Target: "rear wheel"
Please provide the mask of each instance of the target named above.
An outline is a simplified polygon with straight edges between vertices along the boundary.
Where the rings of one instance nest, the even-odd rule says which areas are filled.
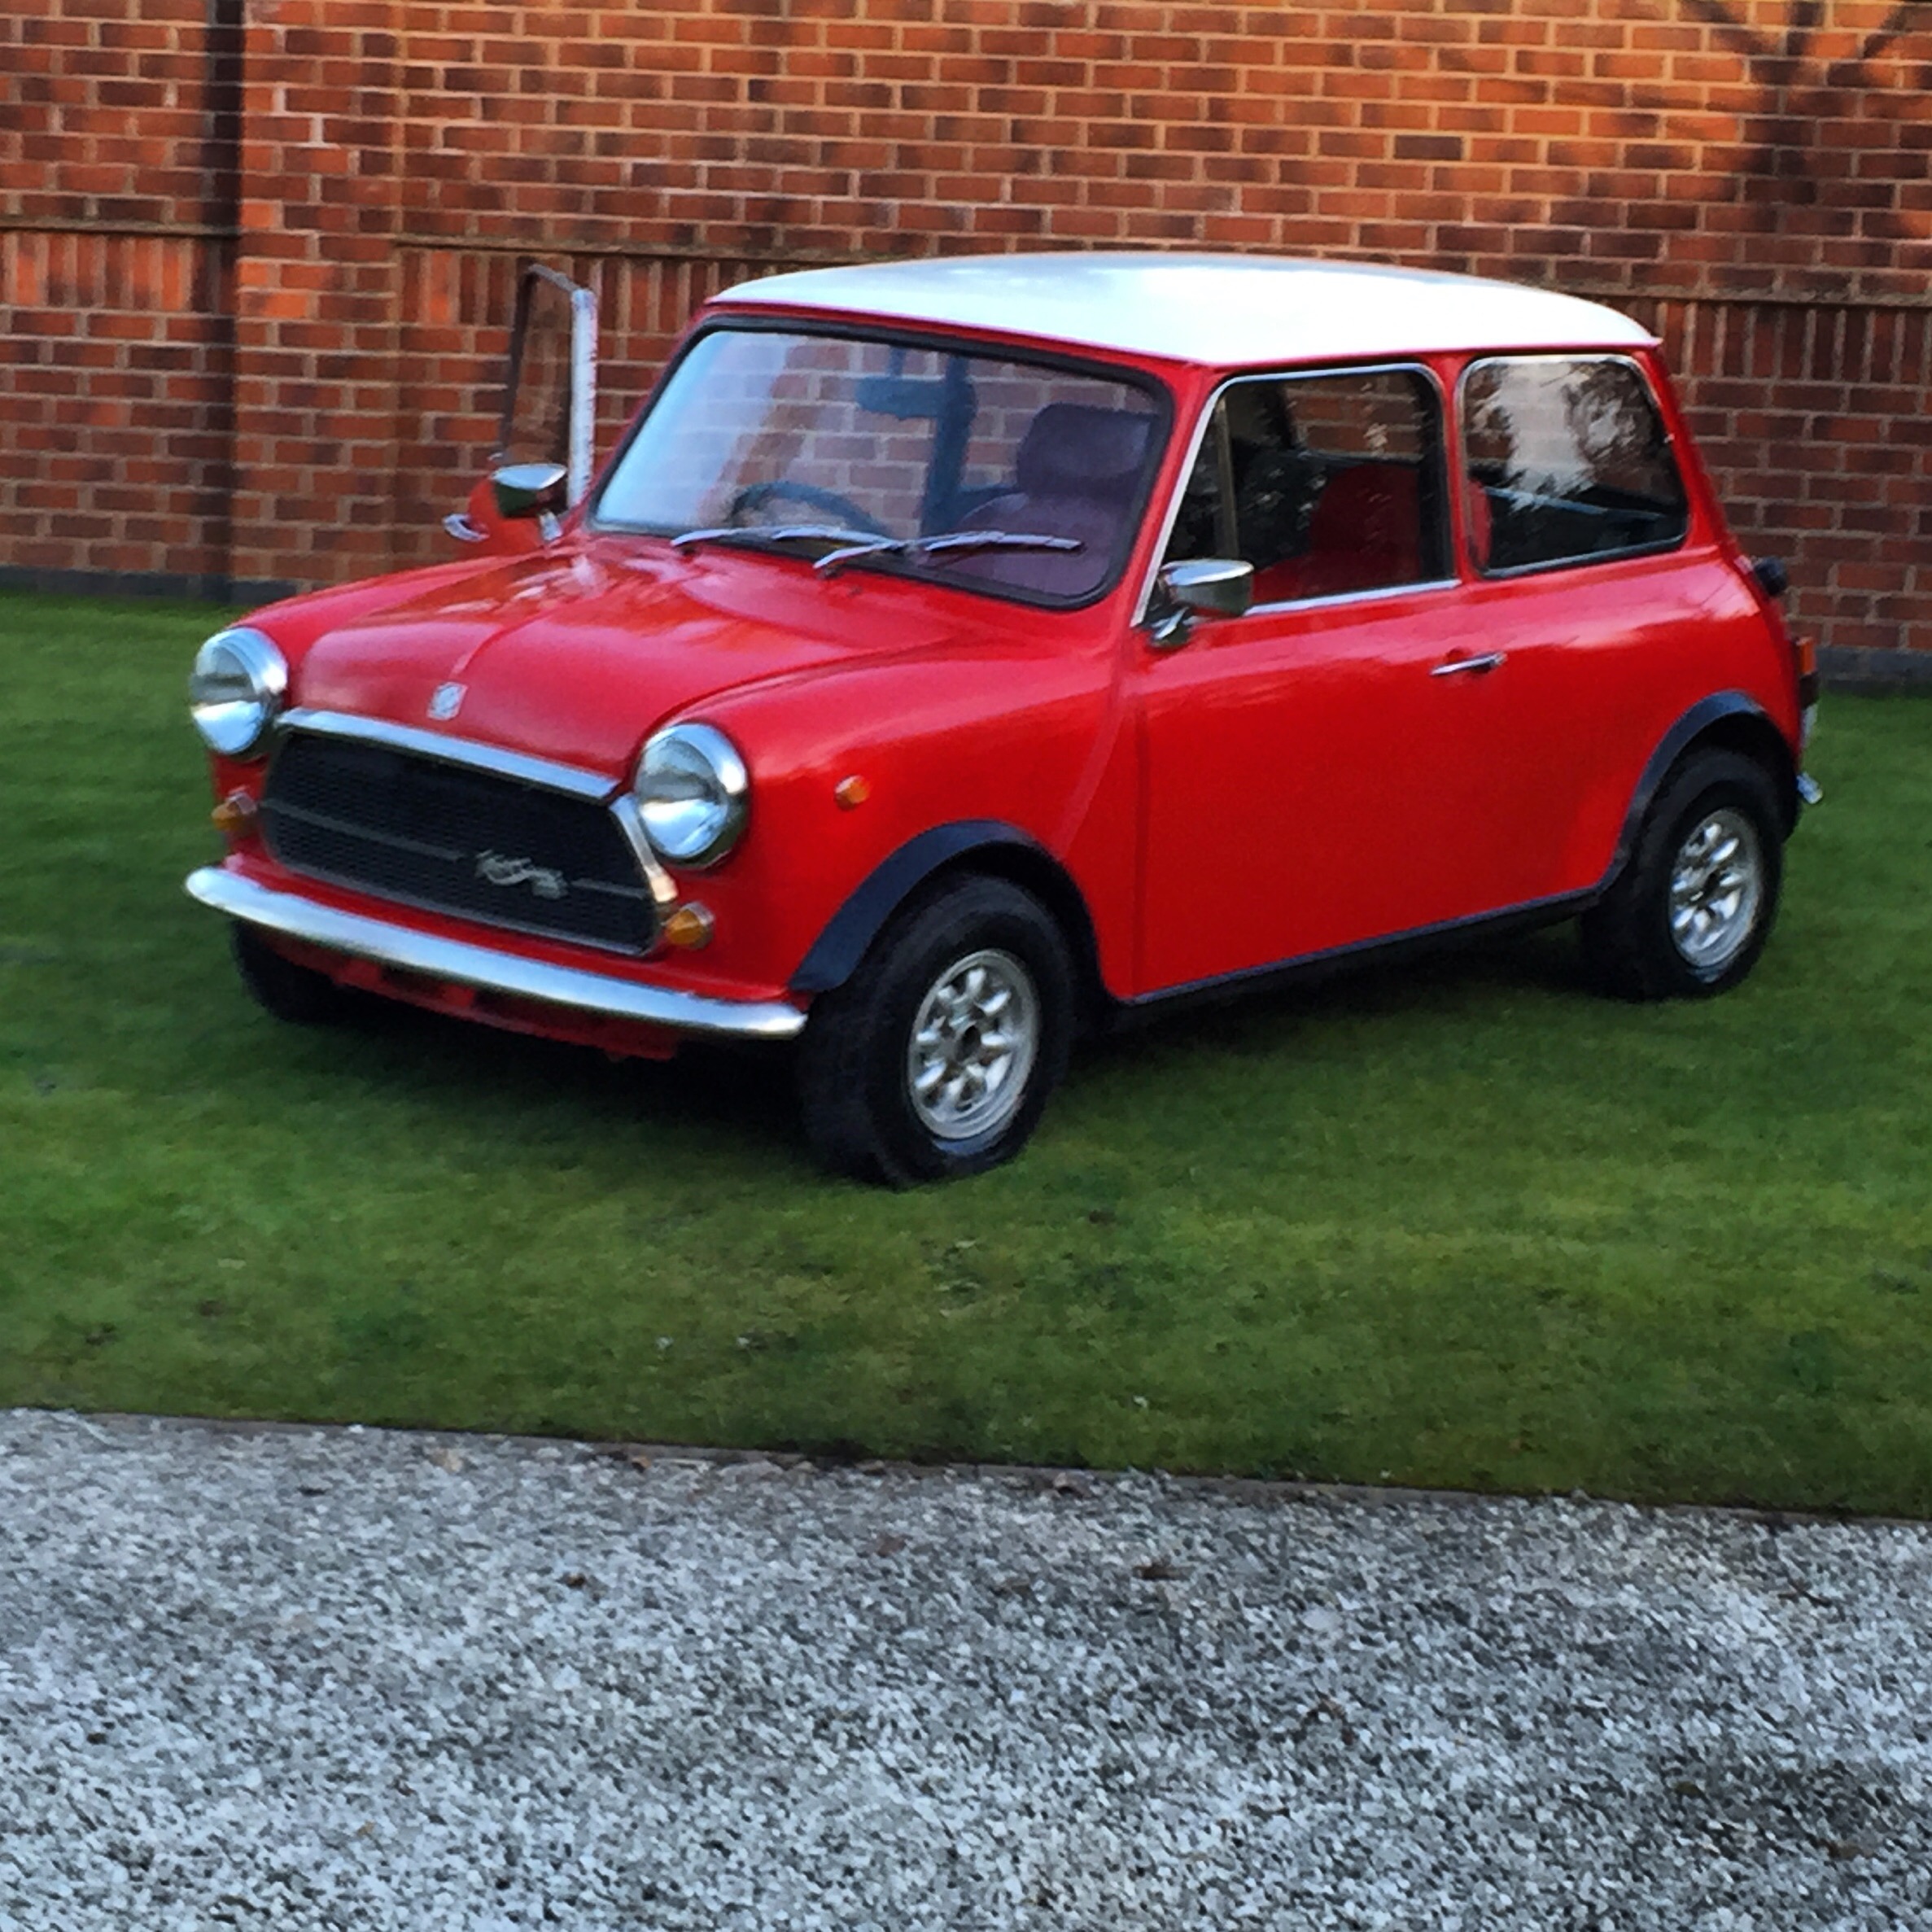
[[[358,1005],[357,996],[316,970],[299,964],[278,952],[256,927],[236,921],[230,927],[231,949],[238,974],[250,994],[264,1009],[279,1021],[299,1025],[332,1025],[351,1016]]]
[[[1586,959],[1606,989],[1628,999],[1713,995],[1740,983],[1755,965],[1772,929],[1781,885],[1783,824],[1772,780],[1760,765],[1738,753],[1713,750],[1692,754],[1668,777],[1644,823],[1631,858],[1614,886],[1581,922]]]
[[[850,981],[815,1001],[799,1053],[800,1098],[807,1136],[818,1158],[835,1170],[897,1186],[981,1172],[1012,1157],[1030,1135],[1067,1063],[1073,1012],[1073,976],[1065,943],[1053,918],[1028,894],[1004,881],[975,876],[955,881],[898,916],[880,937]]]

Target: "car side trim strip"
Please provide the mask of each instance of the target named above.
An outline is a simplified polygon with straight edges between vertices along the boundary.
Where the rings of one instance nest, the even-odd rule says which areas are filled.
[[[321,903],[295,893],[270,888],[216,866],[192,872],[185,885],[195,900],[229,916],[327,949],[479,989],[535,999],[573,1009],[660,1025],[680,1032],[773,1041],[793,1038],[802,1030],[806,1016],[799,1008],[782,1001],[737,1001],[701,996],[585,970],[563,967],[457,941]]]

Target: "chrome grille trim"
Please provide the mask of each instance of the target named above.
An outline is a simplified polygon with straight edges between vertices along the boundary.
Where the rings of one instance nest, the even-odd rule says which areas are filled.
[[[634,853],[650,890],[654,907],[661,916],[676,904],[678,891],[649,842],[635,795],[627,789],[611,802],[611,811]]]
[[[649,841],[634,796],[627,784],[582,767],[533,757],[479,741],[375,719],[319,708],[297,707],[279,715],[273,726],[278,737],[299,732],[369,743],[497,776],[579,798],[607,803],[635,857],[658,920],[679,902],[678,889]]]
[[[301,732],[369,743],[442,762],[466,767],[544,789],[602,802],[622,789],[622,781],[581,767],[532,757],[487,744],[374,719],[327,710],[299,708],[284,713],[277,723],[282,732]]]

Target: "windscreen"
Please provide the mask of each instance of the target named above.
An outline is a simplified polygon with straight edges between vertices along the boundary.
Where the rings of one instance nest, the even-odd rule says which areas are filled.
[[[1125,561],[1160,443],[1161,413],[1153,396],[1137,385],[1102,375],[1017,361],[840,335],[721,328],[699,338],[675,368],[605,487],[594,511],[598,522],[673,535],[697,530],[819,527],[904,543],[973,534],[1056,539],[1051,549],[957,544],[875,553],[868,561],[972,588],[1047,601],[1083,601],[1110,584]]]

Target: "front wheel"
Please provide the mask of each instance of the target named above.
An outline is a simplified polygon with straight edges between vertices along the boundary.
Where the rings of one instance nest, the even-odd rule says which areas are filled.
[[[1606,989],[1626,998],[1643,999],[1715,994],[1739,984],[1752,969],[1771,932],[1781,886],[1783,824],[1772,780],[1760,764],[1737,753],[1713,750],[1693,754],[1669,775],[1647,815],[1628,864],[1602,901],[1583,917],[1582,932],[1587,960]]]
[[[293,962],[275,950],[253,926],[238,921],[230,924],[231,951],[243,984],[260,1006],[276,1019],[295,1025],[323,1025],[344,1021],[357,1011],[357,996],[317,971]]]
[[[974,876],[949,884],[891,923],[847,983],[820,996],[813,1006],[799,1054],[800,1097],[807,1136],[818,1158],[834,1170],[896,1186],[978,1173],[1010,1159],[1029,1139],[1066,1065],[1073,1013],[1073,976],[1065,943],[1054,919],[1030,896],[1005,881]]]

